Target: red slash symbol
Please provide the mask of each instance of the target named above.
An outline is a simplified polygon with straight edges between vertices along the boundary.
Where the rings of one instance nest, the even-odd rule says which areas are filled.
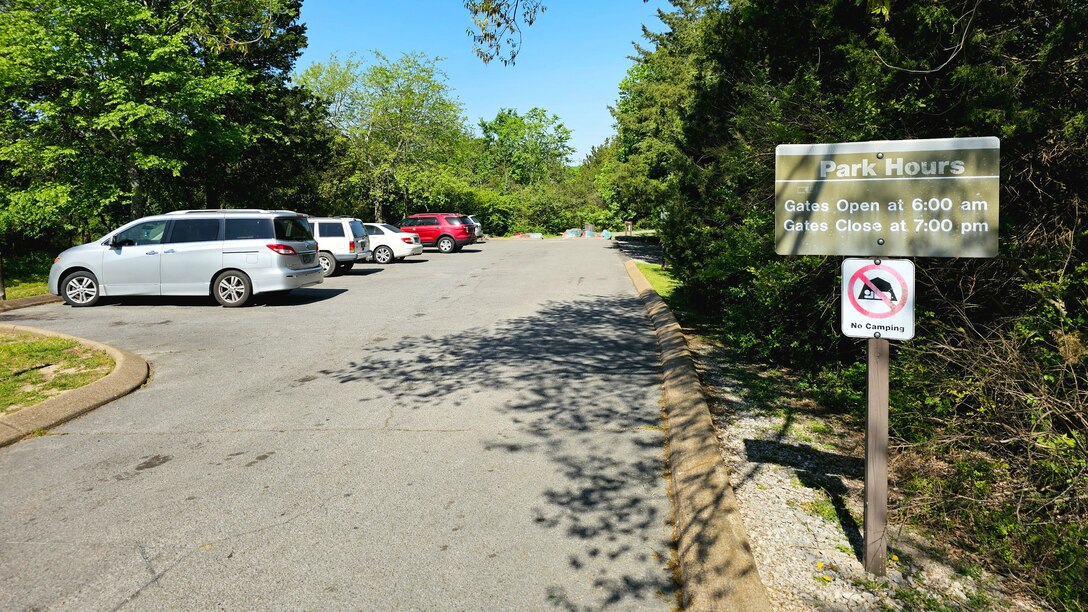
[[[880,319],[892,317],[905,307],[907,300],[907,283],[901,274],[893,268],[875,264],[871,264],[863,267],[854,273],[847,285],[850,302],[858,312],[867,317]],[[881,313],[869,311],[859,303],[855,293],[855,284],[858,280],[867,286],[874,296],[876,296],[889,308],[888,312]],[[896,302],[892,301],[884,292],[876,286],[866,273],[872,271],[886,272],[897,280],[901,288]]]

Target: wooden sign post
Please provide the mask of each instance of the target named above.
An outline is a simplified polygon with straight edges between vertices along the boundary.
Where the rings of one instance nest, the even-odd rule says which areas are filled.
[[[878,576],[886,576],[887,540],[888,421],[889,367],[889,341],[882,338],[869,338],[868,346],[867,425],[865,443],[865,501],[863,525],[864,535],[864,568],[868,573]]]

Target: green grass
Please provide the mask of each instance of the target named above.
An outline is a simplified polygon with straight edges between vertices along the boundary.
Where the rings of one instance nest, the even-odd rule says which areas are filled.
[[[832,500],[825,495],[818,494],[816,498],[810,502],[803,503],[802,507],[810,513],[821,518],[830,523],[837,523],[839,519],[837,511]]]
[[[49,270],[52,264],[55,254],[43,252],[34,253],[11,256],[4,256],[3,265],[4,282],[6,297],[9,300],[40,295],[48,293],[47,282]]]
[[[636,262],[637,267],[643,274],[654,290],[668,303],[679,283],[659,264],[652,264],[641,262]]]
[[[956,612],[959,608],[952,602],[943,600],[935,596],[917,589],[909,588],[897,588],[894,594],[897,601],[904,605],[905,609],[910,610],[924,610],[932,612]]]
[[[104,352],[87,348],[72,340],[23,334],[0,333],[0,414],[12,413],[41,402],[64,391],[84,386],[108,374],[113,366],[113,360]]]

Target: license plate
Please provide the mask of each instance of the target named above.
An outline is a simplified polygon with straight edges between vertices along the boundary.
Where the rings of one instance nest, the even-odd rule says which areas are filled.
[[[311,263],[314,261],[315,255],[313,254],[303,254],[301,257],[302,263],[307,264]]]

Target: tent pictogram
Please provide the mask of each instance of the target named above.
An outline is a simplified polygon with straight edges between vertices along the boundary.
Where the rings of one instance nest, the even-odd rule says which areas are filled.
[[[864,317],[876,319],[885,319],[897,315],[906,305],[909,292],[907,280],[893,267],[871,264],[858,269],[852,276],[844,288],[854,309]],[[884,304],[886,309],[861,304],[860,299]],[[893,281],[882,278],[883,274],[889,276]],[[892,283],[899,285],[897,293]]]
[[[864,284],[858,297],[859,300],[872,300],[881,301],[883,300],[874,290],[878,291],[886,296],[888,300],[893,302],[898,301],[893,287],[890,282],[880,277],[872,277],[871,284]]]

